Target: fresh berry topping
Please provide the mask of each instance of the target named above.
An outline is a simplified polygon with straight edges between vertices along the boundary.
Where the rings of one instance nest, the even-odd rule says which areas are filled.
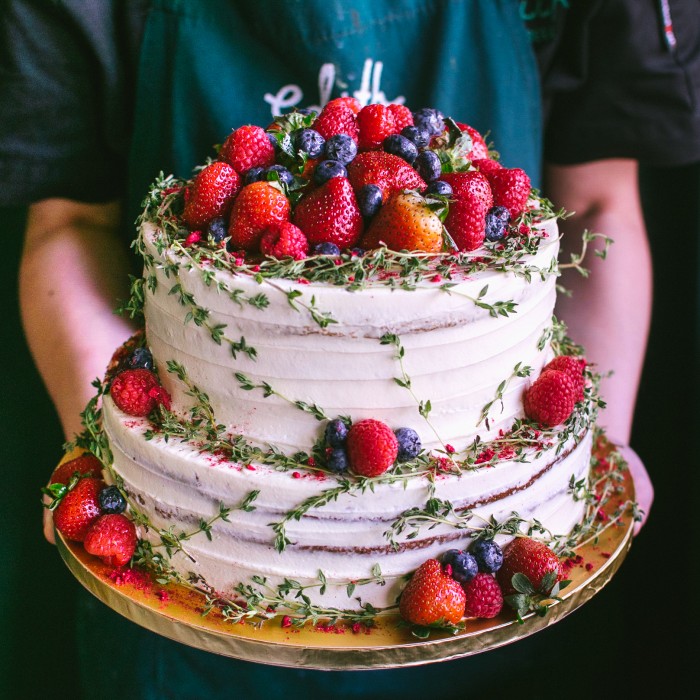
[[[274,224],[283,222],[289,219],[291,209],[290,202],[277,186],[267,182],[256,182],[246,186],[241,190],[234,203],[229,224],[230,245],[233,250],[243,249],[250,251],[257,251],[260,239],[264,231]]]
[[[326,446],[333,447],[343,447],[346,441],[348,429],[344,421],[338,419],[330,420],[326,426],[324,434],[324,441]]]
[[[346,444],[352,470],[357,474],[368,477],[377,476],[387,471],[395,462],[398,451],[398,445],[396,437],[393,432],[386,424],[374,419],[364,419],[353,424],[348,431]]]
[[[357,200],[360,211],[363,217],[370,218],[378,212],[382,205],[382,191],[377,185],[371,184],[366,184],[357,193]]]
[[[388,105],[388,109],[394,117],[395,127],[396,131],[399,132],[405,128],[413,125],[413,115],[409,108],[403,105],[393,103]]]
[[[318,158],[323,152],[326,141],[322,135],[314,129],[309,128],[305,128],[294,132],[293,137],[295,148],[306,153],[310,158]]]
[[[439,157],[434,151],[428,150],[424,150],[418,154],[413,164],[415,169],[424,181],[429,182],[440,177],[441,171],[441,163]]]
[[[327,141],[332,137],[338,134],[345,134],[349,136],[357,143],[358,137],[358,131],[356,114],[348,105],[343,102],[332,100],[322,110],[320,114],[314,123],[313,128]]]
[[[478,571],[477,561],[471,553],[455,549],[451,549],[444,553],[441,558],[442,563],[445,568],[448,564],[451,568],[453,578],[461,584],[468,583],[477,575]]]
[[[266,168],[258,166],[251,168],[245,173],[243,180],[245,185],[250,184],[254,182],[265,181],[266,179]]]
[[[580,389],[578,384],[567,373],[554,369],[544,370],[525,393],[523,399],[525,413],[527,417],[545,427],[553,427],[566,421],[573,411]]]
[[[99,517],[91,526],[85,535],[84,544],[85,550],[90,554],[100,557],[106,565],[118,567],[123,566],[129,562],[133,555],[137,544],[137,537],[134,524],[122,514],[106,514]]]
[[[440,179],[449,183],[453,191],[453,201],[451,201],[448,214],[444,222],[446,228],[459,250],[466,251],[476,250],[482,245],[485,237],[486,215],[493,204],[493,199],[489,183],[485,176],[477,171],[444,173]]]
[[[393,193],[407,189],[416,189],[421,191],[425,189],[426,184],[413,167],[397,156],[381,151],[370,151],[359,154],[348,166],[348,177],[356,193],[366,184],[375,184],[382,190],[384,202]]]
[[[502,169],[503,166],[497,161],[489,158],[481,158],[473,160],[471,164],[481,172],[486,175],[487,175],[497,170]]]
[[[240,174],[246,173],[250,168],[257,167],[266,168],[274,163],[275,155],[275,150],[269,137],[263,128],[253,125],[245,125],[236,129],[227,137],[222,146],[219,156],[221,160],[231,165]]]
[[[365,249],[356,246],[351,248],[350,249],[350,253],[354,256],[362,258],[366,253]]]
[[[434,180],[429,182],[426,190],[426,194],[431,194],[445,196],[451,196],[453,193],[452,187],[449,183],[442,180]]]
[[[144,369],[153,371],[154,365],[152,354],[146,347],[138,347],[127,357],[125,364],[125,368],[132,369]]]
[[[67,485],[76,473],[82,476],[87,476],[96,478],[100,478],[102,474],[102,464],[93,454],[83,454],[78,457],[63,463],[53,473],[50,480],[50,484],[58,483]]]
[[[356,116],[362,108],[361,104],[357,98],[349,96],[343,96],[338,98],[335,98],[328,103],[329,105],[334,104],[341,104],[349,107]]]
[[[466,598],[465,607],[465,616],[472,618],[481,618],[488,619],[496,617],[500,612],[503,606],[503,594],[497,581],[492,575],[485,573],[478,573],[472,580],[463,586]]]
[[[445,130],[444,116],[440,111],[432,108],[422,108],[413,113],[414,125],[428,132],[430,136],[441,134]]]
[[[487,174],[493,193],[494,204],[508,207],[512,218],[516,218],[526,209],[531,190],[531,184],[529,176],[521,168],[498,168]]]
[[[214,244],[221,244],[228,235],[228,226],[224,217],[218,217],[209,222],[207,229],[207,234],[208,236]]]
[[[315,169],[313,178],[315,183],[320,185],[335,177],[347,178],[347,171],[344,165],[338,161],[332,160],[326,160],[319,162]]]
[[[357,122],[359,133],[359,140],[358,145],[361,150],[372,150],[380,148],[385,138],[390,135],[397,132],[394,116],[387,106],[380,104],[371,104],[362,108],[357,116]]]
[[[418,150],[414,143],[405,137],[399,134],[392,134],[385,138],[382,147],[385,152],[394,154],[412,165],[418,155]]]
[[[542,585],[543,579],[549,572],[555,572],[554,582],[562,581],[563,571],[559,558],[543,543],[528,537],[515,537],[504,549],[503,565],[496,576],[505,595],[511,595],[516,590],[512,584],[512,579],[515,574],[522,574],[527,577],[535,589],[539,589]]]
[[[410,461],[418,456],[422,448],[422,444],[419,436],[417,432],[410,428],[404,427],[395,431],[398,444],[398,448],[397,461],[402,462]]]
[[[303,197],[296,206],[292,220],[305,234],[311,245],[323,242],[333,242],[341,249],[350,247],[357,243],[363,231],[363,220],[352,187],[345,177],[334,177]]]
[[[503,562],[503,553],[501,548],[493,539],[483,539],[477,541],[472,544],[469,550],[477,562],[479,571],[487,573],[494,573],[499,570]]]
[[[450,624],[455,625],[463,618],[466,596],[462,587],[458,582],[444,572],[440,562],[435,559],[429,559],[416,570],[401,594],[399,610],[402,617],[410,623],[423,626],[442,624]]]
[[[324,242],[315,245],[313,251],[313,255],[339,256],[341,252],[340,248],[336,244],[329,242]]]
[[[86,477],[79,480],[72,490],[65,494],[56,508],[53,515],[54,525],[65,538],[74,541],[83,541],[86,533],[91,524],[99,517],[101,513],[98,498],[99,491],[104,487],[104,483],[101,479]]]
[[[400,134],[408,139],[419,149],[427,148],[430,142],[430,135],[428,131],[417,126],[407,126],[401,130]]]
[[[265,179],[269,181],[274,181],[274,174],[276,174],[277,180],[287,187],[292,185],[294,178],[291,172],[284,166],[277,164],[273,164],[264,170]]]
[[[497,241],[504,237],[506,233],[510,219],[510,212],[506,207],[500,206],[494,206],[487,212],[485,222],[485,239],[491,241]]]
[[[328,456],[327,461],[328,468],[332,471],[338,473],[346,472],[349,467],[349,459],[346,450],[340,446],[336,448],[332,449]]]
[[[324,155],[326,159],[338,161],[344,165],[348,165],[357,155],[357,144],[351,137],[346,134],[338,134],[328,139],[325,144]]]
[[[260,242],[260,247],[262,254],[277,258],[289,257],[295,260],[301,260],[307,257],[309,248],[307,239],[303,232],[296,226],[290,222],[286,221],[276,224],[274,224],[263,233]]]
[[[456,124],[461,131],[468,133],[472,140],[472,147],[470,151],[467,155],[467,159],[471,160],[488,158],[488,147],[483,137],[478,130],[471,126],[457,122]]]
[[[112,382],[110,389],[110,395],[118,408],[128,415],[140,417],[148,416],[159,403],[169,404],[169,397],[166,398],[163,394],[157,378],[153,372],[143,369],[128,369],[118,373]]]
[[[118,487],[114,485],[110,485],[101,489],[98,494],[98,500],[100,508],[103,513],[112,513],[110,514],[122,513],[126,509],[127,503],[125,498]]]
[[[186,202],[183,213],[183,220],[190,229],[206,226],[212,219],[228,214],[234,199],[241,186],[240,176],[232,166],[226,163],[217,161],[207,166],[197,174],[187,193]]]
[[[575,394],[575,402],[583,400],[584,396],[585,379],[583,373],[586,366],[586,359],[579,357],[561,355],[556,357],[547,364],[544,369],[545,371],[552,369],[562,371],[570,377],[573,381],[576,389]]]

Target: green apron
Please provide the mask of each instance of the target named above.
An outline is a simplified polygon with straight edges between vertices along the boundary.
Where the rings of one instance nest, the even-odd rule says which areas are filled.
[[[187,177],[236,126],[248,123],[267,125],[273,116],[299,106],[319,106],[342,94],[356,95],[361,102],[398,101],[414,109],[429,105],[472,125],[493,139],[506,166],[526,168],[536,182],[540,167],[540,97],[534,57],[515,0],[356,0],[350,3],[331,0],[292,1],[156,0],[145,26],[139,74],[130,175],[130,222],[134,219],[147,188],[160,171]],[[438,689],[440,697],[484,696],[506,666],[516,673],[518,663],[500,651],[452,662],[401,670],[333,673],[287,669],[236,661],[193,650],[147,632],[113,614],[96,601],[87,600],[82,611],[83,666],[94,674],[85,678],[96,697],[106,698],[112,689],[123,698],[318,698],[428,697]],[[520,653],[519,663],[528,664],[528,654]]]

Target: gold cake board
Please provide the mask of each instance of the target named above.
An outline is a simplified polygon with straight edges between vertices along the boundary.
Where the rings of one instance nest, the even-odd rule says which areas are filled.
[[[181,643],[213,653],[248,661],[280,666],[329,670],[383,669],[412,666],[454,659],[480,653],[518,641],[557,622],[587,602],[609,582],[622,563],[631,545],[634,522],[629,511],[614,525],[603,531],[596,541],[584,545],[577,550],[580,562],[572,566],[565,576],[572,581],[561,593],[562,602],[554,602],[544,617],[531,613],[518,622],[513,612],[506,606],[499,616],[491,620],[467,620],[465,630],[455,635],[433,630],[428,640],[418,640],[407,627],[400,626],[398,616],[379,616],[375,627],[337,625],[313,627],[309,624],[300,629],[281,626],[281,615],[258,627],[249,623],[231,623],[215,610],[203,615],[204,595],[177,584],[160,585],[140,572],[123,574],[85,552],[81,544],[67,541],[57,531],[56,540],[59,552],[70,570],[83,586],[105,604],[128,619],[154,632]],[[628,471],[614,501],[634,500],[634,487]]]

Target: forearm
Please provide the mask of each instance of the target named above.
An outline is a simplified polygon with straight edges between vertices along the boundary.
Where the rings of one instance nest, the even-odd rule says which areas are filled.
[[[80,413],[94,392],[91,381],[102,376],[113,351],[131,332],[130,324],[113,313],[118,299],[127,297],[128,263],[123,243],[117,237],[118,205],[87,205],[61,200],[47,200],[30,207],[24,249],[20,269],[20,302],[23,324],[31,352],[58,412],[66,437],[70,439],[80,428]]]

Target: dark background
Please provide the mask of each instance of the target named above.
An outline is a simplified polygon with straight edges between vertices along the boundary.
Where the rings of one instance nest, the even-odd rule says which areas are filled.
[[[632,443],[652,475],[657,495],[650,519],[612,582],[592,601],[560,623],[509,648],[490,652],[492,662],[503,662],[493,679],[492,694],[522,693],[524,698],[590,698],[602,694],[623,697],[650,690],[650,679],[658,679],[669,696],[680,695],[691,679],[691,648],[684,639],[694,636],[694,575],[699,570],[692,551],[695,538],[693,509],[699,484],[697,455],[699,324],[700,165],[679,168],[643,170],[641,178],[644,205],[655,264],[655,294],[651,338],[639,400]],[[17,268],[21,250],[24,213],[21,209],[1,209],[5,245],[0,261],[0,280],[4,310],[0,348],[0,441],[2,452],[2,549],[0,639],[0,697],[79,697],[71,679],[77,655],[73,629],[75,599],[79,588],[55,550],[42,539],[39,489],[61,456],[62,435],[55,414],[24,343],[17,307]],[[528,672],[507,673],[512,654],[527,660]],[[443,697],[452,697],[453,688],[435,689]],[[469,697],[467,678],[458,697]],[[32,416],[30,429],[16,416]]]

